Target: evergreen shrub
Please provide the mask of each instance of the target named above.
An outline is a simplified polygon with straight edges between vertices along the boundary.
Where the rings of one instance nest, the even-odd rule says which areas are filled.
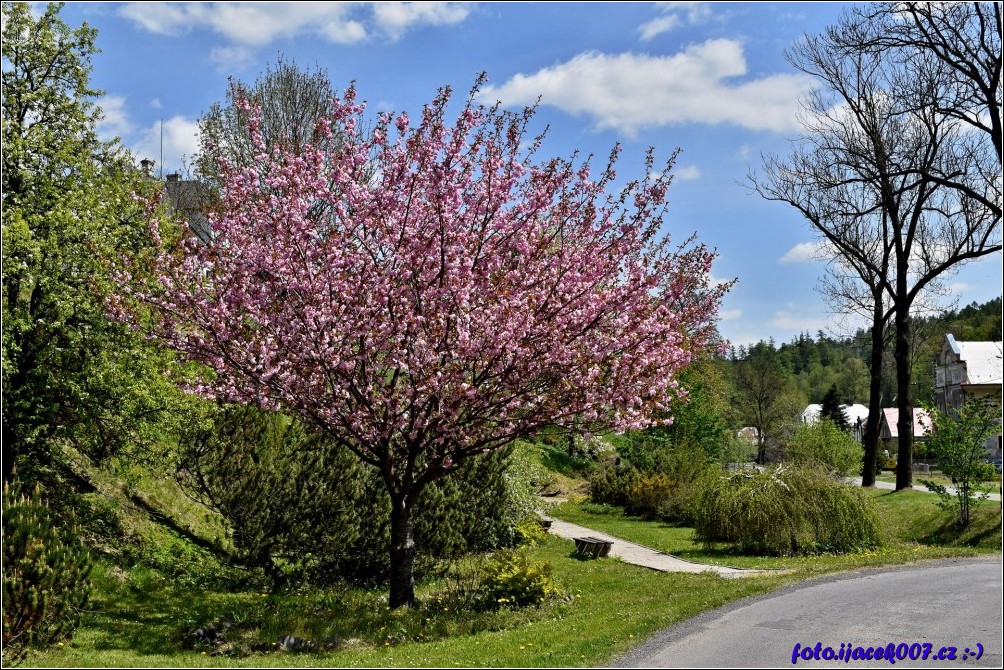
[[[38,488],[30,498],[20,493],[16,485],[7,484],[3,490],[2,552],[3,556],[3,663],[5,667],[22,659],[30,648],[41,648],[70,639],[92,588],[88,578],[91,566],[90,556],[77,536],[77,525],[73,517],[58,519],[42,501]]]
[[[196,497],[220,513],[230,530],[230,546],[221,549],[233,563],[265,572],[277,586],[293,579],[314,584],[327,584],[345,580],[363,583],[380,583],[389,576],[389,500],[378,474],[346,449],[298,419],[249,407],[230,407],[221,411],[209,426],[194,427],[181,441],[183,457],[179,473],[183,485]],[[505,450],[465,461],[458,470],[424,488],[417,504],[415,526],[418,571],[429,570],[438,559],[451,559],[465,554],[516,546],[524,536],[518,525],[535,514],[528,473]]]

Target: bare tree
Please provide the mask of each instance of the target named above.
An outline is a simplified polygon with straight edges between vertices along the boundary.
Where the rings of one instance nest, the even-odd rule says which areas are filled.
[[[888,258],[884,259],[877,267],[870,264],[843,261],[840,255],[828,266],[827,272],[820,284],[820,291],[830,304],[842,309],[864,315],[869,321],[870,352],[869,357],[869,410],[862,437],[864,452],[862,475],[862,485],[866,487],[874,486],[881,429],[882,407],[882,366],[884,353],[889,341],[888,326],[892,313],[885,305],[883,277],[876,270],[887,266]]]
[[[998,82],[966,81],[1000,72],[1000,23],[988,26],[983,8],[973,5],[951,11],[905,3],[875,11],[855,10],[820,36],[808,36],[785,54],[792,65],[822,82],[806,101],[805,132],[798,146],[788,158],[765,157],[764,178],[751,177],[755,189],[764,197],[794,205],[840,257],[840,262],[863,286],[860,291],[841,291],[852,307],[865,297],[872,307],[873,375],[880,330],[891,317],[894,326],[899,440],[897,490],[912,486],[912,403],[911,312],[920,296],[965,262],[1000,251],[1001,187],[999,143],[986,131],[1001,127]],[[943,27],[923,33],[929,37],[940,34],[967,45],[950,49],[983,55],[988,61],[976,68],[961,68],[943,56],[951,50],[908,36],[925,24]],[[877,425],[874,397],[868,427]],[[869,460],[875,445],[866,442]]]
[[[248,128],[251,113],[260,115],[260,132],[267,148],[278,147],[298,153],[309,144],[338,144],[342,136],[335,131],[329,138],[317,125],[330,111],[335,92],[326,71],[319,69],[307,72],[280,55],[275,64],[269,66],[250,84],[234,78],[229,79],[225,103],[215,102],[199,120],[200,133],[207,141],[194,166],[198,175],[215,183],[220,157],[235,166],[252,165],[257,151]]]
[[[879,3],[855,7],[850,11],[855,20],[880,27],[863,36],[857,47],[875,52],[893,50],[908,63],[911,59],[924,58],[934,59],[941,67],[943,76],[939,93],[939,112],[960,122],[991,142],[997,158],[998,169],[1002,156],[1001,74],[1001,44],[1002,16],[1000,3],[958,3],[905,2],[901,3]],[[984,205],[1000,213],[1001,205],[1000,199],[987,198],[987,192],[972,191],[973,197],[983,200]]]

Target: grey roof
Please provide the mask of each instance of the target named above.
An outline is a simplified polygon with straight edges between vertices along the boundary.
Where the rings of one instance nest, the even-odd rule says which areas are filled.
[[[1001,384],[1004,377],[1004,357],[1002,357],[1002,342],[965,342],[955,341],[955,345],[958,347],[960,359],[966,364],[967,376],[967,384]]]
[[[189,226],[203,242],[208,242],[211,238],[211,231],[209,223],[203,208],[211,201],[211,191],[204,183],[194,180],[181,180],[175,175],[169,175],[165,185],[167,198],[173,210],[187,220]]]

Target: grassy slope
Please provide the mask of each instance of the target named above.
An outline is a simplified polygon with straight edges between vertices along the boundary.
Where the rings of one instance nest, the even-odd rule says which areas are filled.
[[[765,593],[792,578],[778,575],[741,580],[728,580],[710,575],[661,574],[613,560],[585,561],[572,557],[572,542],[551,537],[534,550],[535,557],[551,561],[557,581],[575,596],[571,602],[537,610],[509,613],[495,622],[499,628],[425,643],[409,642],[387,646],[356,643],[352,648],[330,653],[306,654],[270,653],[242,658],[215,657],[181,648],[190,630],[211,621],[232,620],[239,624],[268,618],[268,612],[290,605],[281,597],[252,593],[229,594],[173,588],[166,584],[125,584],[118,588],[105,584],[82,628],[69,644],[29,658],[29,664],[42,667],[201,666],[273,667],[354,666],[430,667],[435,666],[592,666],[610,659],[663,627],[744,596]],[[393,624],[395,612],[368,613],[375,623]],[[328,615],[359,622],[360,611],[333,611]]]
[[[613,560],[583,561],[572,556],[572,542],[552,537],[531,552],[536,559],[551,561],[556,579],[573,600],[549,607],[480,617],[474,625],[467,613],[439,613],[429,618],[427,642],[414,642],[425,614],[389,612],[376,594],[359,591],[276,596],[253,592],[231,593],[182,585],[151,570],[138,568],[127,574],[104,565],[97,570],[98,590],[82,626],[70,643],[30,657],[28,663],[35,666],[104,667],[143,666],[280,667],[593,666],[605,663],[659,629],[736,599],[767,592],[784,584],[828,572],[1001,550],[1001,504],[983,503],[971,528],[959,532],[929,493],[872,491],[894,543],[880,551],[844,556],[773,558],[738,556],[724,547],[708,548],[694,542],[692,530],[603,512],[602,508],[569,503],[554,509],[556,516],[695,561],[757,568],[787,568],[790,572],[729,581],[712,575],[660,574]],[[260,653],[244,658],[211,655],[193,649],[191,633],[195,628],[224,620],[237,624],[232,636],[262,642],[266,648],[281,635],[293,634],[321,640],[328,635],[350,640],[340,650],[326,653]],[[570,462],[559,465],[563,488],[572,489],[581,477]],[[541,450],[541,460],[561,460],[560,449]],[[174,492],[164,488],[155,492],[170,501]],[[395,637],[393,630],[408,628],[409,635]],[[930,546],[937,543],[975,546]]]

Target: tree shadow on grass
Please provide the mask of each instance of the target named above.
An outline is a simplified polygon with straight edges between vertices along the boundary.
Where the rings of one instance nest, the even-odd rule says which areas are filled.
[[[997,541],[992,544],[999,544],[1001,528],[997,522],[982,528],[980,517],[973,518],[969,526],[964,527],[958,526],[954,517],[942,523],[935,529],[919,538],[920,543],[937,546],[958,546],[977,547],[986,544],[996,537]]]
[[[134,585],[124,585],[114,591],[102,593],[93,598],[82,623],[91,634],[95,650],[122,650],[144,655],[161,655],[170,656],[194,653],[198,639],[194,634],[196,629],[224,621],[235,621],[235,628],[256,629],[261,626],[261,610],[250,604],[251,594],[238,594],[228,597],[226,602],[216,594],[177,587],[138,587]]]
[[[569,476],[575,476],[588,471],[594,466],[591,462],[571,456],[563,449],[557,446],[544,443],[539,444],[541,462],[543,466],[550,470]]]

